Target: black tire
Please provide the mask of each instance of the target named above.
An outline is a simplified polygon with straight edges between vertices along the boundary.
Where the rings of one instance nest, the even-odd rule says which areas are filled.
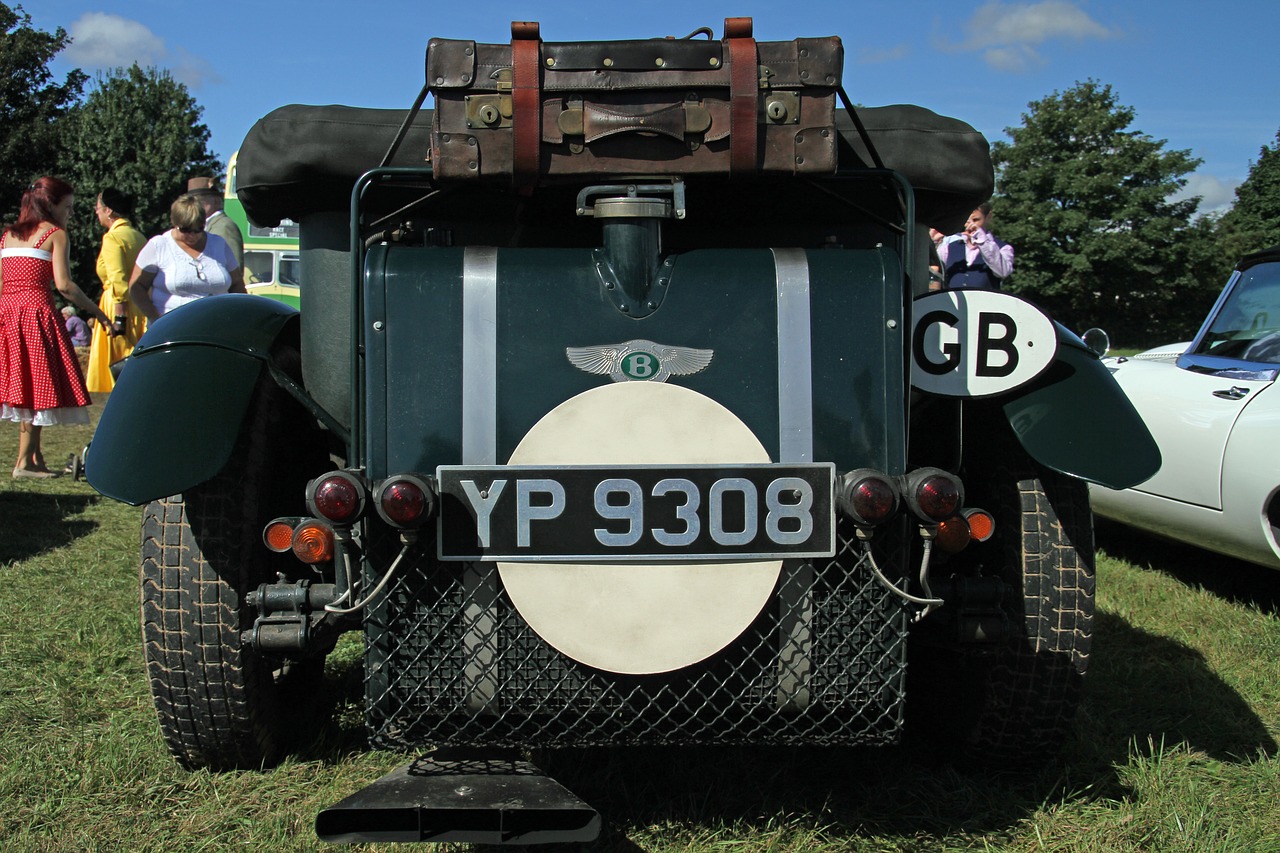
[[[262,656],[242,642],[241,633],[251,628],[255,613],[245,605],[245,596],[262,583],[274,580],[277,572],[298,573],[301,563],[279,559],[260,544],[263,525],[275,516],[305,514],[305,480],[325,469],[322,437],[300,406],[263,373],[230,462],[216,478],[179,495],[151,503],[144,510],[141,553],[141,611],[145,661],[162,734],[172,754],[184,768],[245,769],[262,767],[280,758],[294,710],[318,684],[323,665],[295,665]]]
[[[912,690],[925,696],[911,698],[927,709],[916,722],[927,729],[928,738],[962,761],[1014,768],[1039,766],[1059,752],[1071,733],[1087,669],[1092,635],[1095,583],[1092,526],[1086,483],[1036,466],[1026,459],[998,468],[982,483],[970,485],[969,504],[990,509],[998,521],[997,537],[986,545],[984,574],[999,574],[1008,587],[1003,604],[1006,634],[995,646],[941,645],[927,633],[912,643]]]

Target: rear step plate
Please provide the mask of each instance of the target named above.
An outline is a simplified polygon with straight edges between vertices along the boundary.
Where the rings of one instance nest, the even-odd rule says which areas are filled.
[[[387,842],[451,842],[495,845],[586,842],[597,839],[601,828],[600,814],[512,750],[441,748],[398,769],[318,814],[314,825],[321,841],[340,843]]]

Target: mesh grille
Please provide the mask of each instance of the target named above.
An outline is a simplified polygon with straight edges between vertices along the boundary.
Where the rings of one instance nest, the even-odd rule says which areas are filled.
[[[633,744],[772,744],[875,743],[896,741],[903,715],[907,614],[900,601],[885,590],[859,560],[859,547],[850,530],[840,529],[838,557],[815,564],[785,562],[775,594],[751,626],[736,642],[707,660],[671,673],[635,676],[603,672],[572,661],[542,641],[503,594],[494,564],[438,563],[428,557],[400,571],[384,600],[366,616],[366,702],[374,746],[407,749],[435,743],[546,747]]]

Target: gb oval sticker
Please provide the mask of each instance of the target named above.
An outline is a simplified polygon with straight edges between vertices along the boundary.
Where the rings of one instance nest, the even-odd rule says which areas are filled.
[[[1057,335],[1052,321],[1037,308],[1018,297],[994,291],[978,290],[951,290],[933,293],[916,299],[913,303],[912,358],[912,385],[919,390],[938,395],[956,397],[988,396],[1009,391],[1034,379],[1054,361],[1057,347]]]

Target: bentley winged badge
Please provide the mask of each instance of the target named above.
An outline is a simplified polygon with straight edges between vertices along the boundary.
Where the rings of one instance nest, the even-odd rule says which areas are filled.
[[[573,365],[589,373],[610,376],[613,382],[642,381],[666,382],[669,377],[695,374],[707,368],[715,355],[713,350],[659,344],[648,340],[637,339],[617,344],[566,348],[566,356]]]

